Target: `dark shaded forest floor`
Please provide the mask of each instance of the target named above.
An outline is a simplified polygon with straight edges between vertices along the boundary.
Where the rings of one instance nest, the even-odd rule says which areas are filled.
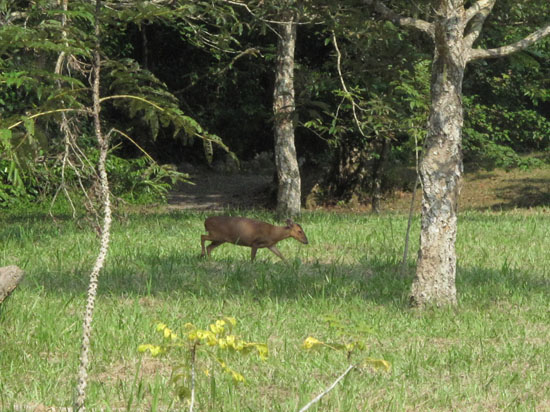
[[[550,166],[526,170],[515,169],[510,171],[498,169],[490,171],[478,171],[465,174],[460,200],[460,210],[496,210],[528,209],[535,207],[547,207],[550,211]],[[212,210],[264,208],[269,206],[273,174],[260,174],[218,173],[211,171],[203,171],[191,176],[194,185],[182,184],[169,196],[168,209]],[[385,196],[382,205],[383,211],[405,212],[409,209],[412,193],[404,191],[397,191]],[[322,208],[340,212],[370,212],[370,205],[338,205]],[[421,192],[419,187],[415,203],[415,211],[420,211]]]
[[[195,184],[181,184],[168,198],[168,208],[173,209],[211,210],[234,209],[245,209],[266,207],[269,199],[270,185],[273,179],[273,174],[255,174],[221,173],[210,171],[202,171],[199,173],[191,175],[191,181]]]

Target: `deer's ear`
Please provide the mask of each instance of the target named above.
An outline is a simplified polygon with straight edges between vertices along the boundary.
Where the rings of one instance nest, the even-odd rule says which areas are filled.
[[[287,227],[289,227],[289,228],[293,226],[294,224],[293,220],[289,218],[289,219],[286,220]]]

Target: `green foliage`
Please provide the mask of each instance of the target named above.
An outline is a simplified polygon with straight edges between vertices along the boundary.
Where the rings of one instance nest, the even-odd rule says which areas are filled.
[[[26,116],[22,116],[21,124],[25,127],[24,132],[14,133],[9,129],[0,129],[0,207],[7,206],[11,204],[32,199],[39,193],[39,174],[37,170],[44,161],[42,148],[40,134],[35,133],[35,126],[34,121]],[[41,163],[36,161],[41,159]]]
[[[289,9],[288,2],[246,2],[252,14],[245,7],[225,2],[183,0],[170,2],[114,2],[102,10],[102,112],[105,130],[118,129],[162,162],[178,163],[183,157],[209,161],[220,152],[231,149],[244,159],[272,147],[271,117],[272,71],[277,39],[269,20],[277,20],[280,13]],[[422,145],[428,107],[431,42],[422,34],[370,18],[368,10],[354,2],[317,1],[290,6],[300,17],[295,73],[297,112],[297,145],[300,156],[332,177],[347,173],[332,187],[363,179],[359,186],[368,191],[385,140],[392,143],[384,184],[390,189],[395,182],[391,175],[393,168],[412,167],[415,151]],[[37,187],[52,186],[44,180],[48,176],[32,168],[35,163],[58,156],[63,149],[59,109],[71,109],[78,118],[78,128],[90,130],[87,118],[81,116],[90,104],[88,65],[93,44],[93,4],[81,1],[69,1],[69,10],[63,11],[56,2],[38,0],[29,4],[3,0],[0,7],[0,129],[42,113],[51,113],[12,129],[13,152],[0,154],[4,172],[3,184],[19,175],[23,184],[43,176]],[[549,144],[550,44],[548,38],[526,51],[501,60],[478,62],[469,66],[464,83],[465,103],[464,160],[488,167],[525,165],[523,152],[545,149]],[[548,2],[538,0],[527,6],[511,0],[500,0],[487,20],[478,45],[489,48],[512,42],[543,25],[549,12]],[[397,2],[391,6],[406,14],[431,19],[430,5]],[[331,33],[335,33],[341,54],[342,76],[348,90],[344,92],[336,65],[336,54]],[[135,151],[127,139],[117,153],[122,157],[135,157]],[[53,72],[61,52],[67,57],[59,74]],[[357,164],[364,176],[354,176],[349,165]],[[14,190],[4,187],[4,194]]]
[[[527,167],[540,165],[540,161],[531,157],[525,157],[520,155],[530,151],[540,150],[550,145],[550,120],[533,109],[523,108],[511,108],[506,105],[492,104],[483,104],[480,96],[464,97],[466,116],[464,132],[465,161],[488,168],[501,167],[505,168],[520,167]]]
[[[193,118],[184,114],[179,107],[178,101],[174,95],[167,90],[167,86],[149,71],[142,69],[136,61],[129,59],[105,62],[105,80],[112,95],[103,98],[102,101],[111,101],[114,107],[127,114],[128,118],[132,120],[133,124],[128,126],[131,130],[138,131],[140,125],[144,124],[150,132],[152,140],[156,140],[161,128],[171,130],[172,137],[179,140],[185,145],[191,145],[196,138],[202,139],[208,164],[212,162],[213,152],[211,143],[214,143],[230,155],[235,156],[223,142],[220,137],[207,131]]]
[[[399,78],[391,82],[391,86],[395,88],[395,103],[400,105],[400,118],[397,120],[403,129],[411,139],[409,145],[413,143],[420,145],[423,143],[426,135],[425,124],[427,123],[430,104],[429,98],[430,92],[431,61],[426,59],[420,59],[413,62],[410,68],[405,68],[399,72]]]
[[[474,167],[530,167],[536,165],[523,155],[532,151],[544,150],[550,143],[550,119],[548,109],[550,90],[550,39],[546,38],[526,50],[501,59],[483,61],[471,64],[464,79],[464,105],[465,109],[464,150],[466,164],[470,163]],[[480,42],[482,47],[496,47],[515,42],[546,23],[550,7],[549,2],[539,1],[532,2],[528,7],[520,2],[503,0],[496,3],[494,11],[486,22]]]
[[[187,182],[188,175],[177,171],[170,165],[160,165],[149,158],[144,156],[134,159],[125,159],[112,154],[108,157],[106,166],[109,176],[112,190],[114,194],[123,198],[133,201],[147,202],[165,200],[166,196],[171,188],[178,182]]]
[[[408,186],[401,180],[393,179],[388,172],[394,169],[414,164],[416,150],[422,145],[429,108],[430,59],[415,50],[414,46],[421,41],[415,34],[387,23],[365,20],[360,13],[345,13],[339,10],[333,20],[329,20],[335,35],[327,30],[325,43],[335,51],[331,55],[333,66],[339,59],[340,65],[338,72],[325,63],[322,71],[316,73],[307,85],[312,101],[323,101],[328,107],[317,117],[304,122],[305,126],[324,138],[327,143],[330,163],[323,183],[332,199],[347,201],[354,199],[364,200],[374,192],[374,179],[380,179],[382,192],[386,192],[398,187]],[[381,179],[378,170],[383,170]]]
[[[105,75],[104,80],[108,86],[111,95],[102,99],[112,101],[113,106],[127,113],[129,118],[135,121],[139,120],[146,125],[150,132],[153,140],[157,138],[161,126],[166,128],[171,126],[173,130],[173,136],[178,137],[181,131],[187,136],[192,136],[203,130],[198,123],[181,112],[176,98],[166,89],[166,85],[158,80],[152,73],[141,69],[137,62],[129,59],[114,61],[109,61],[104,64]]]
[[[38,0],[31,9],[3,1],[0,16],[7,23],[0,26],[0,52],[10,58],[0,60],[0,128],[2,132],[0,147],[0,198],[2,205],[21,199],[36,199],[38,195],[51,196],[62,185],[70,185],[80,178],[84,180],[84,185],[90,188],[95,172],[84,159],[95,159],[93,148],[82,129],[90,129],[90,119],[78,118],[78,113],[85,113],[91,102],[88,80],[88,64],[94,42],[92,24],[94,20],[92,6],[85,2],[69,2],[69,10],[63,11],[58,4]],[[102,104],[104,124],[106,134],[116,131],[134,144],[145,136],[143,130],[148,131],[147,139],[155,141],[160,134],[168,134],[185,144],[191,144],[196,137],[205,141],[205,152],[211,162],[213,143],[230,152],[219,136],[208,132],[194,118],[187,115],[180,109],[179,101],[156,76],[140,67],[135,60],[119,56],[115,45],[120,26],[147,21],[157,21],[170,25],[177,24],[178,10],[145,2],[134,8],[120,4],[121,9],[106,7],[102,10],[102,39],[106,46],[102,58]],[[163,196],[171,185],[185,176],[172,169],[157,164],[151,159],[124,159],[120,157],[109,160],[108,169],[114,174],[112,188],[115,193],[129,198]],[[202,17],[182,14],[183,20],[189,23],[206,18],[205,10],[215,16],[217,10],[205,2],[195,9],[192,1],[185,6]],[[82,159],[76,148],[69,159],[65,148],[69,138],[74,147],[83,146]],[[59,134],[60,112],[65,112],[69,126],[63,126]],[[61,73],[54,73],[54,67],[61,61]],[[68,170],[67,163],[82,171]],[[224,36],[221,32],[216,37],[220,42]],[[207,33],[207,29],[201,28],[199,33]],[[61,24],[62,19],[67,19],[67,24]]]
[[[64,167],[62,158],[57,156],[41,156],[42,150],[38,148],[32,155],[28,153],[21,155],[22,150],[28,146],[19,142],[17,150],[13,148],[11,130],[3,129],[0,134],[0,207],[9,207],[21,203],[52,197],[61,185],[68,189],[72,195],[76,195],[83,188],[89,191],[93,186],[95,179],[95,169],[90,167],[84,167],[78,170],[68,166]],[[114,195],[134,202],[147,202],[163,200],[171,187],[179,182],[186,182],[188,176],[176,170],[170,165],[160,165],[147,156],[130,159],[126,159],[111,153],[108,157],[106,165],[110,180],[110,189]],[[82,154],[88,161],[93,163],[97,161],[99,154],[98,149],[93,146],[93,140],[89,139],[80,149]]]
[[[429,108],[430,58],[421,51],[431,52],[433,45],[413,31],[400,28],[389,22],[367,21],[358,10],[346,13],[347,2],[333,9],[334,20],[327,19],[327,23],[333,26],[340,46],[343,79],[347,84],[348,92],[340,91],[333,94],[340,99],[331,103],[325,119],[319,116],[304,123],[329,141],[328,147],[337,164],[328,174],[330,180],[342,173],[355,170],[349,164],[361,164],[360,169],[371,169],[376,163],[380,138],[392,139],[392,161],[396,168],[403,163],[410,167],[413,163],[415,150],[422,147]],[[498,61],[477,62],[469,67],[464,84],[465,100],[464,161],[488,167],[526,167],[530,165],[522,155],[526,152],[543,149],[549,145],[548,109],[549,47],[550,42],[547,38],[529,50]],[[548,2],[538,1],[528,8],[517,2],[503,0],[498,2],[494,12],[487,21],[486,28],[480,42],[483,47],[494,47],[513,42],[547,23]],[[414,5],[414,10],[404,2],[393,7],[405,15],[422,16],[432,20],[431,11],[424,5]],[[334,186],[342,187],[357,178],[351,174],[337,181]],[[312,92],[329,83],[319,81],[316,74],[312,79]],[[391,165],[386,170],[386,184],[391,183]],[[332,40],[327,36],[324,44],[331,44]],[[342,85],[332,82],[333,90]],[[326,77],[331,77],[331,71],[325,70]],[[371,176],[361,186],[366,187]],[[329,101],[325,94],[324,101]]]
[[[164,337],[164,344],[143,344],[138,347],[138,352],[148,352],[153,356],[165,355],[168,351],[182,350],[187,359],[173,367],[172,380],[177,394],[180,399],[189,399],[192,395],[192,391],[195,385],[195,371],[198,366],[197,356],[203,355],[207,357],[200,365],[205,376],[212,376],[210,371],[214,365],[226,374],[230,376],[235,383],[244,382],[245,378],[242,374],[229,367],[225,359],[221,357],[231,354],[237,354],[246,355],[253,351],[257,353],[259,359],[266,360],[268,356],[268,349],[266,344],[261,343],[247,342],[231,332],[236,324],[236,319],[232,317],[227,317],[217,320],[209,325],[208,329],[201,329],[190,323],[184,324],[185,332],[183,338],[178,335],[164,323],[157,323],[156,330]]]
[[[19,169],[16,167],[16,163],[8,160],[0,159],[0,207],[7,207],[24,200],[28,200],[31,196],[30,196],[28,188],[25,187],[25,183],[19,174]]]

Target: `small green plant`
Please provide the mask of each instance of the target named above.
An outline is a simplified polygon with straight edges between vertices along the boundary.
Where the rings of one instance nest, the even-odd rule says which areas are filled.
[[[243,355],[255,351],[262,361],[268,358],[268,348],[266,344],[245,341],[231,332],[236,324],[236,319],[232,317],[225,317],[210,324],[208,329],[201,329],[190,323],[184,324],[185,334],[182,338],[164,323],[158,323],[155,330],[162,334],[164,340],[163,344],[143,344],[138,347],[138,352],[148,352],[154,357],[163,355],[172,350],[183,350],[188,358],[174,368],[172,380],[178,397],[183,400],[189,400],[189,408],[192,412],[195,398],[195,383],[198,352],[206,356],[207,364],[203,369],[205,375],[210,376],[212,367],[217,365],[224,373],[229,375],[235,383],[245,382],[245,378],[242,374],[229,367],[222,354],[239,353]]]

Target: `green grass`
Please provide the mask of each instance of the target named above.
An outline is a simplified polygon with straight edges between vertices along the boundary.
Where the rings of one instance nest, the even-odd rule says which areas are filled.
[[[291,239],[278,244],[288,262],[282,262],[268,250],[259,250],[256,263],[249,263],[250,249],[226,244],[214,250],[212,260],[199,259],[204,215],[197,213],[166,213],[132,214],[116,220],[107,265],[101,276],[92,340],[93,349],[88,396],[89,410],[181,410],[184,405],[175,399],[170,380],[171,366],[179,362],[175,351],[166,358],[155,358],[137,353],[138,344],[160,342],[153,329],[158,320],[181,332],[186,321],[205,327],[220,316],[236,316],[238,333],[246,340],[269,343],[270,357],[264,363],[251,356],[230,358],[230,365],[245,375],[247,383],[236,386],[217,373],[214,384],[201,373],[198,389],[198,411],[296,411],[332,382],[349,364],[341,353],[325,351],[309,353],[300,348],[307,335],[323,339],[337,339],[321,318],[328,314],[371,328],[373,333],[365,336],[369,356],[391,361],[392,372],[354,371],[312,411],[427,411],[550,410],[550,312],[548,308],[550,289],[550,215],[542,209],[527,214],[466,212],[460,215],[457,248],[459,306],[450,309],[417,311],[407,307],[418,242],[418,217],[414,222],[408,278],[398,276],[407,216],[306,213],[300,221],[311,242],[306,247]],[[39,212],[22,216],[13,213],[0,218],[0,266],[17,264],[27,271],[24,281],[0,308],[0,410],[8,411],[23,405],[71,406],[81,337],[81,324],[89,273],[99,247],[98,240],[88,227],[66,218],[54,223]],[[269,220],[265,213],[247,214]]]

